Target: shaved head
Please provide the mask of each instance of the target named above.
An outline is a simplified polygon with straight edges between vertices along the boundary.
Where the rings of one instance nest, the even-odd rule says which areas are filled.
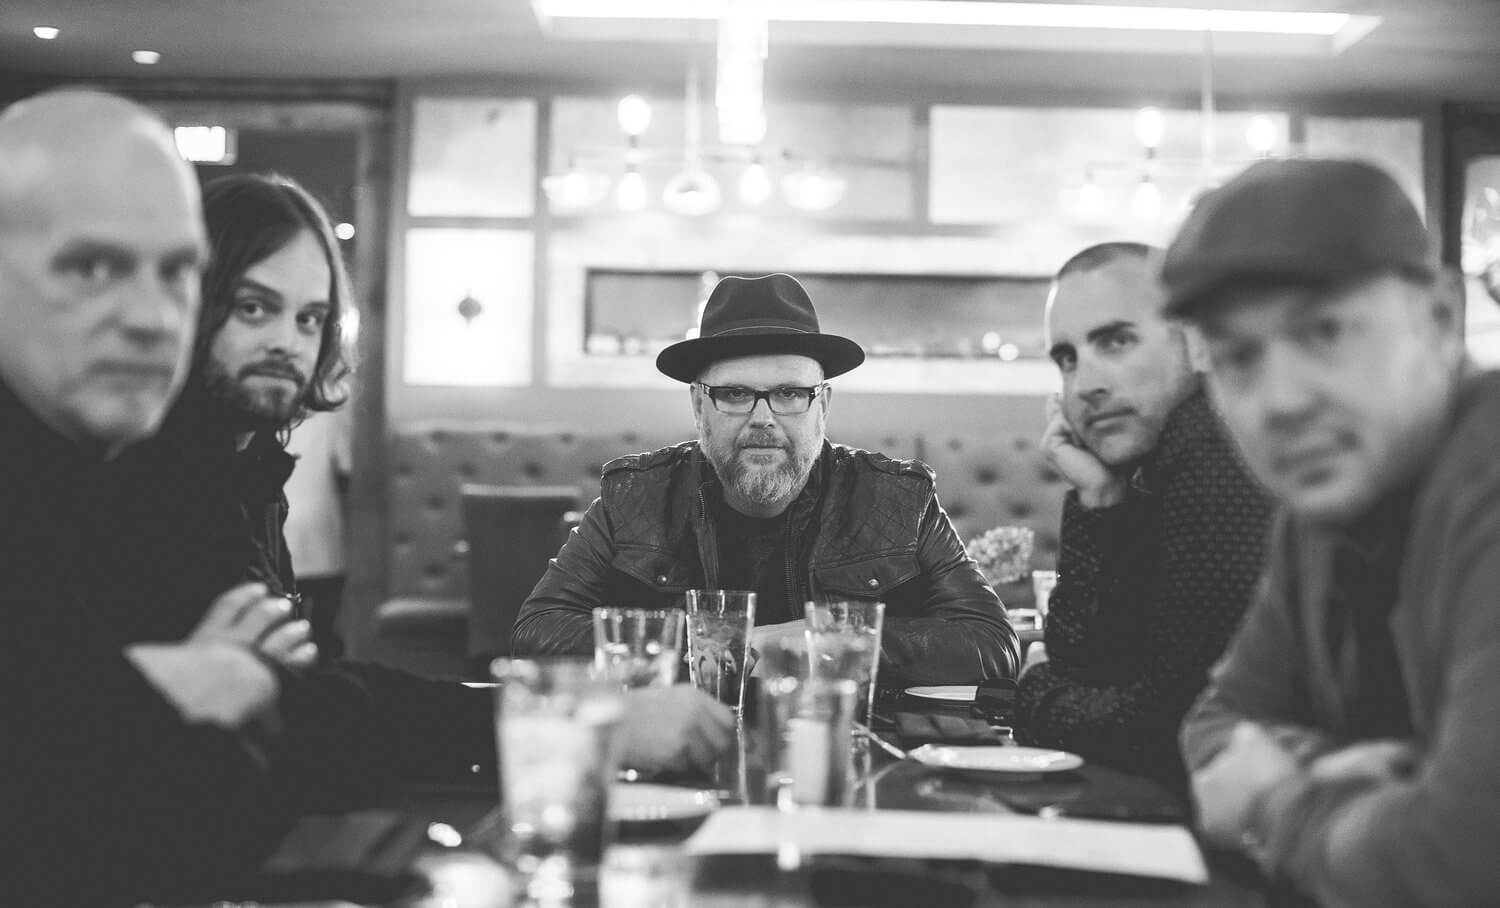
[[[185,377],[198,305],[205,244],[197,182],[190,167],[178,155],[169,129],[149,111],[122,98],[98,92],[71,90],[41,94],[13,105],[0,116],[0,325],[0,379],[26,406],[58,432],[82,444],[116,450],[155,431]]]

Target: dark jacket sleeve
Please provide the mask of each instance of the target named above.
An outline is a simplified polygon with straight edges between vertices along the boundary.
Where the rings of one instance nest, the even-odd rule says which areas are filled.
[[[593,650],[592,609],[602,604],[606,581],[615,550],[602,496],[588,508],[579,526],[571,531],[567,540],[521,608],[512,633],[512,651],[516,656],[559,655],[589,655]]]
[[[0,593],[9,624],[0,638],[0,719],[7,729],[0,797],[10,834],[0,838],[0,864],[7,868],[3,885],[6,904],[130,905],[223,882],[258,865],[290,823],[290,817],[274,791],[259,749],[238,733],[185,721],[98,628],[96,616],[79,612],[61,596],[16,596],[14,588]]]
[[[1124,769],[1178,781],[1183,777],[1176,736],[1182,717],[1207,682],[1208,672],[1237,628],[1261,574],[1271,503],[1220,443],[1194,449],[1162,489],[1158,521],[1143,522],[1143,494],[1133,488],[1125,504],[1092,512],[1083,508],[1071,491],[1065,504],[1058,586],[1053,592],[1047,632],[1048,661],[1026,674],[1018,698],[1019,736],[1028,743],[1069,749]]]
[[[493,788],[497,784],[493,697],[488,689],[471,689],[458,682],[429,680],[380,665],[336,662],[287,679],[281,703],[283,730],[273,760],[277,781],[302,811],[346,808],[394,784],[418,782],[461,783]]]
[[[921,604],[915,617],[887,617],[883,637],[883,660],[904,679],[920,684],[971,683],[991,678],[1014,678],[1019,666],[1019,643],[997,596],[969,555],[935,496],[929,499],[920,523],[917,553]]]

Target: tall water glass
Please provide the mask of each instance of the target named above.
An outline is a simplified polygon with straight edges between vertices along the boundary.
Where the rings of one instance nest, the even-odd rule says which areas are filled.
[[[671,686],[676,680],[681,657],[682,634],[684,611],[677,609],[646,609],[602,607],[593,610],[596,667],[606,676],[630,688]]]
[[[688,625],[689,674],[693,685],[728,705],[742,716],[746,676],[749,637],[754,624],[756,596],[755,592],[732,590],[688,590],[685,596]]]
[[[581,890],[592,891],[610,831],[607,826],[607,792],[616,772],[615,732],[623,710],[620,685],[603,678],[586,659],[496,659],[490,672],[499,685],[496,698],[500,785],[505,834],[503,853],[524,879],[530,899],[543,903],[568,900]]]
[[[881,602],[826,600],[805,603],[808,641],[816,674],[826,678],[853,680],[858,686],[855,721],[868,727],[873,713],[885,604]]]
[[[763,731],[765,781],[768,800],[782,809],[809,806],[847,806],[851,793],[851,734],[859,684],[851,679],[822,676],[810,656],[809,643],[805,636],[770,640],[762,647],[756,673],[760,679],[759,717]]]

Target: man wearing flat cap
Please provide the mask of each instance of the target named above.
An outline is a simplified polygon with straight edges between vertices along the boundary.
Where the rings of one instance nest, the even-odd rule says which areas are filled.
[[[593,651],[591,609],[601,605],[678,607],[686,590],[698,587],[755,590],[757,636],[800,629],[804,601],[825,597],[886,602],[881,669],[913,683],[969,682],[1014,676],[1018,660],[1017,639],[996,596],[965,551],[934,494],[933,472],[926,465],[832,444],[824,438],[833,378],[861,365],[865,354],[853,340],[820,332],[815,310],[802,285],[785,273],[755,278],[727,277],[715,287],[704,309],[699,336],[663,349],[656,364],[665,375],[688,384],[699,440],[618,459],[604,466],[601,492],[521,609],[512,638],[517,654],[585,654]]]
[[[1461,298],[1455,275],[1439,267],[1420,217],[1396,182],[1373,166],[1347,161],[1303,160],[1259,163],[1200,202],[1167,252],[1162,271],[1169,313],[1197,323],[1207,343],[1217,401],[1251,468],[1282,503],[1259,596],[1184,727],[1182,740],[1204,831],[1215,842],[1247,850],[1273,878],[1329,906],[1493,905],[1500,886],[1494,843],[1500,836],[1500,614],[1500,374],[1475,372],[1464,353]]]

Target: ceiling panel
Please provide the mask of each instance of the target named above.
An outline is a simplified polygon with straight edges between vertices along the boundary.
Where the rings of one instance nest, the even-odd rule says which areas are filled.
[[[385,78],[495,75],[607,86],[657,86],[678,83],[689,55],[711,61],[709,38],[695,45],[613,40],[581,41],[546,37],[525,0],[8,0],[0,5],[0,70],[19,73],[166,78],[199,77]],[[1233,0],[1236,8],[1336,11],[1384,16],[1375,32],[1337,57],[1218,57],[1213,64],[1218,91],[1226,94],[1274,98],[1304,95],[1403,97],[1415,99],[1500,100],[1500,0]],[[1199,61],[1191,55],[926,47],[776,45],[774,37],[766,76],[771,90],[804,95],[843,89],[958,100],[1059,92],[1191,96],[1198,88]],[[128,60],[133,49],[153,49],[164,55],[157,67],[139,67]],[[43,24],[59,26],[63,37],[49,43],[32,37],[31,27]],[[1139,0],[1138,5],[1173,5],[1173,0]]]

